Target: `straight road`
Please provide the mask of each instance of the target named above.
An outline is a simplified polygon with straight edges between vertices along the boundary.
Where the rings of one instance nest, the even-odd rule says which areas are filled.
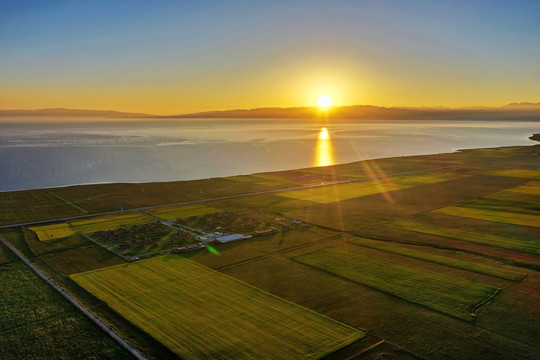
[[[142,355],[132,346],[127,342],[113,330],[106,325],[85,307],[54,282],[36,267],[21,253],[8,242],[0,236],[0,241],[9,249],[14,253],[32,270],[42,279],[52,287],[62,296],[66,299],[104,331],[138,360],[146,360],[146,358]]]

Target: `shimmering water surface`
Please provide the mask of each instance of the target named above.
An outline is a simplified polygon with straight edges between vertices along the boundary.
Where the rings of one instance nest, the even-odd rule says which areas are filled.
[[[183,180],[214,177],[324,165],[329,162],[346,163],[364,159],[456,151],[457,149],[534,144],[528,138],[532,133],[540,131],[540,122],[489,121],[436,121],[382,120],[376,121],[354,120],[226,119],[136,119],[42,118],[0,118],[0,190],[9,190],[104,182],[137,182]]]

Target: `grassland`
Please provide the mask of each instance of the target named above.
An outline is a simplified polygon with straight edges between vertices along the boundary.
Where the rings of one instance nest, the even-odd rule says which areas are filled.
[[[536,215],[516,213],[517,212],[496,211],[460,206],[451,206],[436,210],[433,212],[462,217],[466,217],[496,222],[500,222],[525,226],[540,227],[540,216]]]
[[[504,248],[523,252],[538,255],[540,254],[540,243],[533,241],[527,241],[516,239],[506,238],[488,234],[471,232],[454,229],[435,226],[409,221],[401,220],[387,225],[387,226],[399,229],[412,231],[439,236],[486,245]]]
[[[33,231],[38,237],[40,241],[47,241],[51,240],[60,239],[71,236],[76,235],[76,231],[66,223],[60,223],[58,224],[45,225],[36,227],[29,227],[29,229]]]
[[[132,322],[153,336],[185,359],[211,358],[216,359],[279,359],[300,358],[313,359],[320,358],[364,336],[363,332],[306,309],[209,269],[192,261],[173,255],[138,262],[71,276],[74,280]]]
[[[501,290],[493,287],[422,269],[391,262],[379,258],[366,256],[359,253],[354,253],[341,248],[329,247],[297,256],[293,259],[303,263],[399,297],[407,300],[464,320],[471,321],[475,318],[475,310],[481,305],[493,298]]]
[[[84,358],[105,359],[128,359],[132,358],[124,350],[89,320],[77,311],[59,295],[20,262],[0,266],[0,358],[5,360],[26,359],[80,359]]]
[[[145,211],[152,215],[161,219],[168,220],[174,220],[180,218],[184,218],[209,214],[221,211],[221,210],[202,204],[198,204],[194,205],[189,205],[173,207],[157,208],[159,209]]]
[[[396,245],[386,242],[376,241],[360,237],[356,237],[348,241],[354,244],[401,255],[423,260],[456,268],[479,273],[514,281],[519,281],[525,278],[526,274],[513,271],[502,268],[485,265],[450,257],[432,254],[428,252],[420,251]]]

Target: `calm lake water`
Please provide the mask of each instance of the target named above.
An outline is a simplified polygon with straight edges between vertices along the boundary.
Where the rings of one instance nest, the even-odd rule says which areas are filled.
[[[105,182],[136,182],[186,180],[315,166],[316,142],[322,128],[326,127],[335,163],[346,163],[364,159],[447,152],[460,149],[514,145],[530,145],[535,143],[527,139],[532,133],[540,131],[540,122],[470,121],[394,121],[334,120],[330,121],[277,119],[149,119],[29,118],[0,118],[0,190],[10,190]]]

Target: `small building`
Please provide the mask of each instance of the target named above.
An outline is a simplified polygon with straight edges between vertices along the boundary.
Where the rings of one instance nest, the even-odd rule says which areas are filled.
[[[272,234],[277,232],[277,229],[273,228],[271,228],[269,229],[256,231],[255,230],[254,235],[259,236]]]
[[[217,241],[220,243],[226,243],[230,242],[244,239],[248,239],[252,237],[251,235],[231,234],[229,235],[221,236],[216,238],[216,242]]]

